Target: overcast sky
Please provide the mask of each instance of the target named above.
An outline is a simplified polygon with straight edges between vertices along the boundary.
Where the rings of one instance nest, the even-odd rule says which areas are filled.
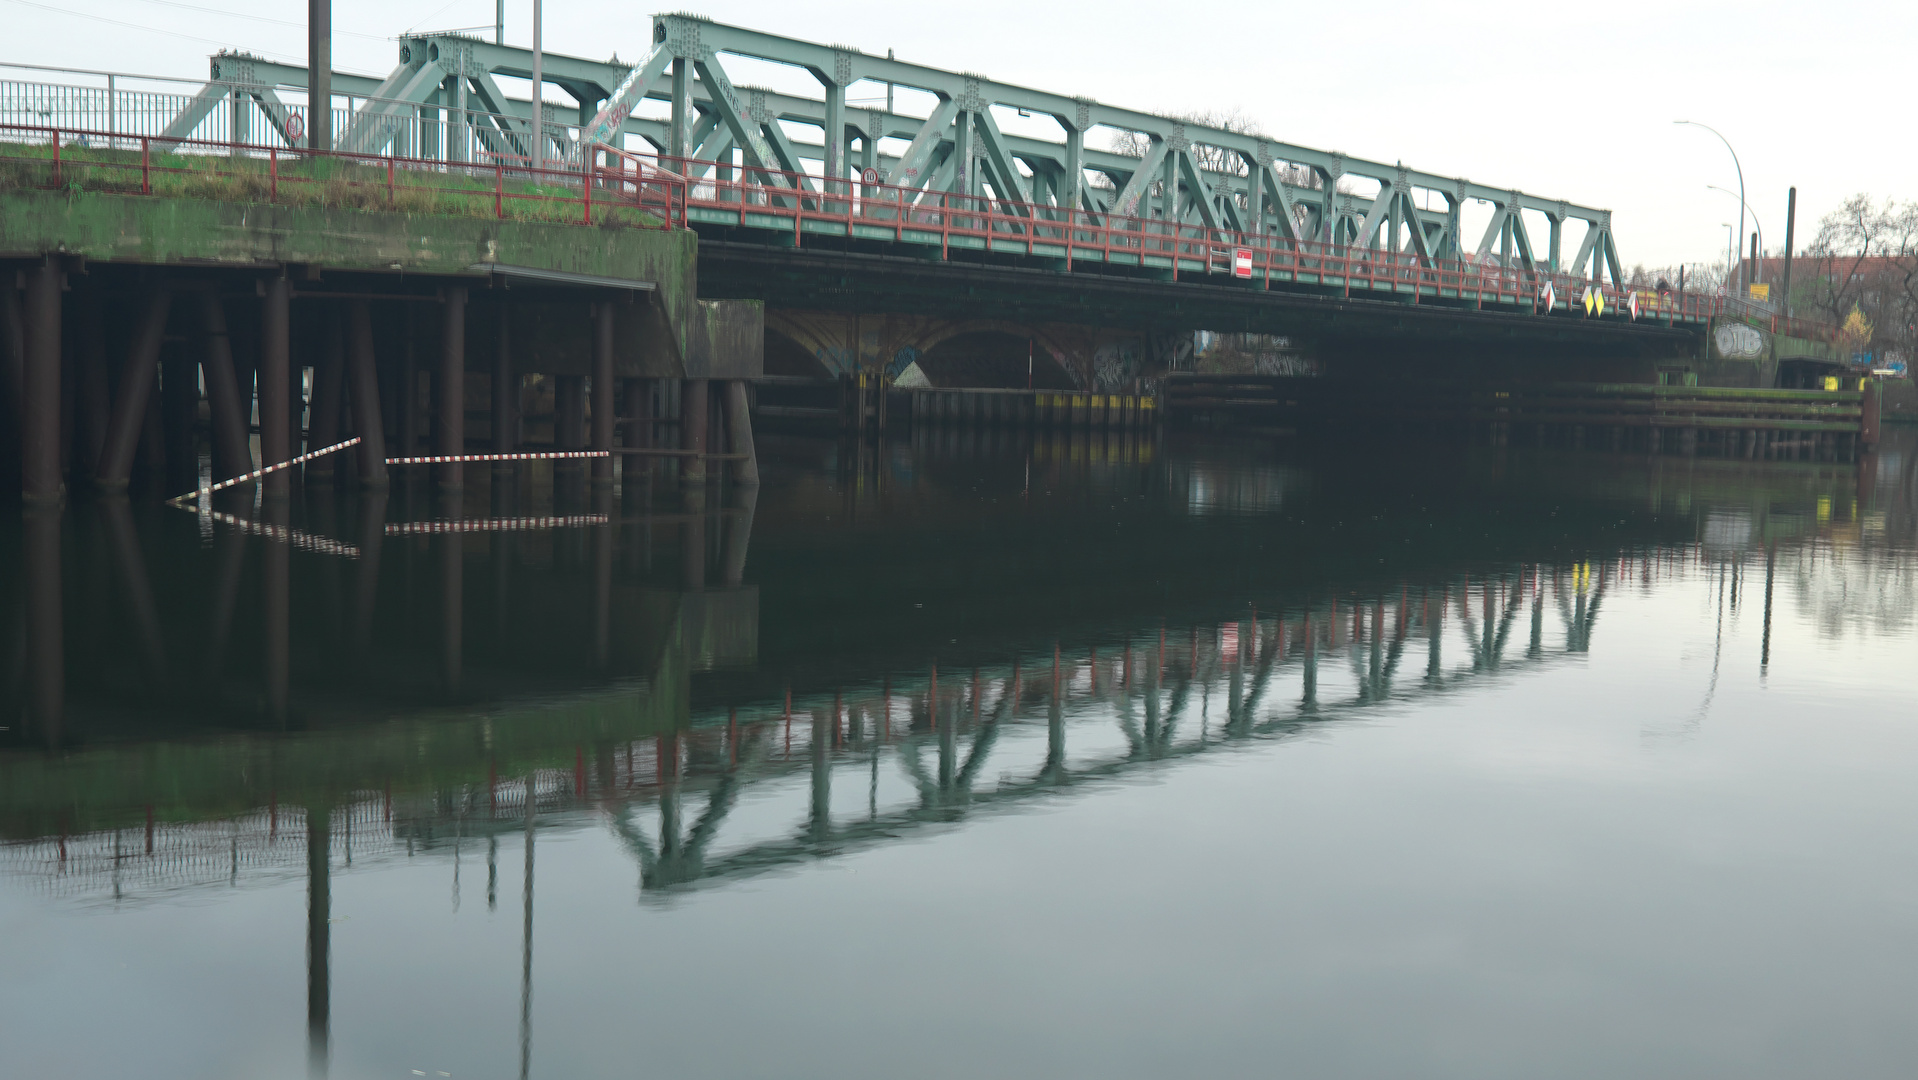
[[[1708,132],[1671,123],[1685,118],[1713,124],[1731,140],[1743,162],[1745,188],[1770,248],[1782,247],[1787,186],[1798,186],[1800,249],[1821,216],[1854,192],[1918,197],[1918,144],[1910,137],[1905,70],[1918,37],[1914,5],[1835,0],[1824,3],[1476,3],[1456,6],[1387,0],[1365,5],[1100,3],[1096,5],[914,4],[888,0],[734,1],[693,8],[717,20],[811,40],[841,43],[911,61],[1159,113],[1238,109],[1276,139],[1613,210],[1617,248],[1626,265],[1722,260],[1738,201],[1706,186],[1739,187],[1730,155]],[[204,78],[208,54],[227,44],[297,64],[304,60],[304,4],[277,0],[0,0],[7,36],[0,60]],[[492,26],[494,0],[335,0],[335,68],[383,76],[395,63],[393,37],[402,31]],[[634,60],[649,47],[649,18],[606,3],[546,0],[546,48],[556,52]],[[530,44],[532,0],[507,0],[507,41]]]

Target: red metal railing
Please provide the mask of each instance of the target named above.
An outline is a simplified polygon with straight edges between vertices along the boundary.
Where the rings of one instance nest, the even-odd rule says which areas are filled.
[[[0,187],[9,184],[58,189],[76,186],[85,190],[340,206],[661,229],[684,227],[685,180],[642,156],[619,151],[604,166],[594,153],[586,165],[533,168],[525,160],[491,154],[485,161],[468,162],[272,147],[236,147],[233,143],[123,135],[105,132],[0,123]],[[46,149],[44,155],[22,153],[29,146]]]
[[[1448,260],[1425,260],[1410,254],[1124,216],[885,185],[823,180],[816,176],[661,155],[658,161],[686,177],[688,206],[735,215],[740,225],[764,226],[779,218],[790,223],[795,244],[803,244],[810,227],[830,223],[832,233],[880,238],[887,229],[895,241],[937,242],[945,256],[958,240],[960,245],[1061,258],[1069,270],[1075,259],[1095,256],[1101,262],[1154,259],[1180,273],[1232,276],[1235,251],[1249,251],[1253,279],[1262,289],[1287,282],[1336,288],[1342,296],[1392,294],[1416,303],[1437,299],[1514,306],[1541,314],[1545,288],[1551,284],[1555,309],[1580,311],[1588,288],[1603,298],[1605,314],[1629,314],[1635,296],[1638,318],[1697,321],[1725,313],[1724,299],[1715,295],[1598,283],[1562,273]],[[1829,337],[1829,328],[1816,328],[1815,336]]]

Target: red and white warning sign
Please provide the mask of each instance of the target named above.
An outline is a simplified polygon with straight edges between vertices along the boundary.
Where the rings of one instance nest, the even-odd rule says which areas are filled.
[[[1250,278],[1253,274],[1253,257],[1251,249],[1238,248],[1233,251],[1233,273],[1236,278]]]

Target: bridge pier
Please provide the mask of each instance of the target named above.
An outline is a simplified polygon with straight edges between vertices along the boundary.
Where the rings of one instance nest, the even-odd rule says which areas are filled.
[[[61,292],[64,277],[56,260],[49,257],[27,272],[23,311],[21,406],[23,496],[30,503],[57,503],[64,498],[65,488],[61,470]]]

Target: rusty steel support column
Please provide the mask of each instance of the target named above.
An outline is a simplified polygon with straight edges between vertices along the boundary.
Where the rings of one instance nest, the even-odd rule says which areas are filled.
[[[729,454],[741,455],[731,462],[734,483],[744,486],[757,486],[760,482],[752,429],[747,388],[744,380],[733,379],[726,382],[725,391],[726,424],[729,437]]]
[[[197,365],[184,343],[176,340],[164,340],[160,355],[160,394],[166,487],[169,492],[185,491],[198,486],[197,456],[193,431],[198,407]]]
[[[24,498],[31,503],[55,503],[64,499],[65,490],[61,468],[61,294],[63,274],[54,262],[47,261],[28,271],[24,308],[22,391],[22,474]]]
[[[0,364],[4,364],[4,386],[7,408],[16,419],[23,413],[24,319],[21,295],[10,281],[0,282]]]
[[[204,341],[201,364],[206,388],[213,447],[213,474],[216,481],[244,474],[253,468],[249,439],[248,421],[238,385],[231,341],[223,303],[217,293],[208,290],[199,296],[201,324]]]
[[[437,439],[436,455],[460,455],[465,453],[464,403],[466,287],[453,286],[444,291],[440,362],[436,371],[434,382],[436,400],[435,431]],[[455,462],[438,466],[437,475],[440,485],[448,489],[463,488],[463,464]]]
[[[62,734],[65,689],[63,587],[61,543],[62,510],[52,505],[29,505],[24,512],[23,560],[26,618],[26,691],[27,721],[32,734],[50,747],[59,743]]]
[[[495,303],[496,328],[491,393],[492,419],[492,446],[496,453],[513,453],[518,444],[520,412],[520,382],[512,363],[508,301],[502,295]],[[496,472],[503,466],[495,465]]]
[[[576,451],[585,449],[586,436],[585,403],[585,377],[578,375],[559,375],[554,377],[554,444],[557,451]]]
[[[369,305],[365,300],[349,301],[347,316],[347,382],[349,386],[355,433],[362,441],[358,448],[359,480],[367,487],[384,489],[388,484],[384,419],[382,413],[378,370]]]
[[[609,453],[609,457],[592,459],[592,479],[595,484],[611,484],[614,473],[610,452],[613,448],[615,423],[614,336],[614,308],[612,300],[602,300],[594,306],[594,336],[592,358],[592,387],[591,450]]]
[[[309,450],[316,450],[341,442],[343,401],[345,397],[346,366],[344,332],[344,313],[335,306],[337,302],[327,304],[319,315],[321,343],[312,386]],[[338,453],[314,459],[303,467],[308,478],[331,483],[338,471]]]
[[[258,403],[262,467],[283,463],[292,456],[290,321],[291,284],[285,276],[275,276],[264,281],[261,321],[260,365],[258,373]],[[290,470],[281,470],[264,477],[264,495],[270,499],[285,499],[290,491]]]
[[[96,475],[106,438],[111,408],[109,381],[106,366],[105,307],[96,289],[90,289],[81,295],[81,309],[78,323],[76,398],[79,447],[73,475],[89,477]]]
[[[402,305],[401,329],[402,339],[402,357],[396,397],[396,419],[395,430],[398,443],[399,456],[415,456],[420,441],[419,422],[420,403],[419,398],[418,330],[417,317],[410,305]]]
[[[107,435],[96,480],[103,487],[124,488],[128,483],[143,427],[147,419],[148,407],[170,303],[170,296],[162,290],[150,290],[145,296],[114,396]]]
[[[683,389],[680,419],[683,449],[690,453],[682,459],[681,483],[688,486],[703,486],[707,477],[706,463],[709,410],[709,379],[685,379]]]

